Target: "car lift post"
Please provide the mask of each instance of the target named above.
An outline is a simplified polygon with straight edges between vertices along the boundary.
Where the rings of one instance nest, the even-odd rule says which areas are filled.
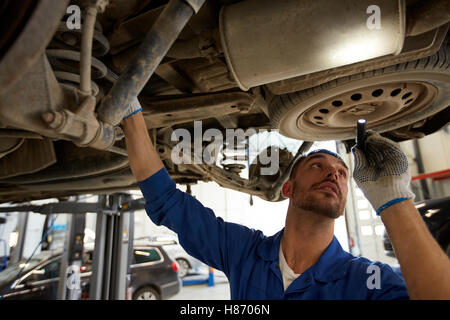
[[[28,222],[28,218],[29,214],[28,212],[22,212],[18,213],[17,221],[17,225],[15,229],[15,233],[16,231],[18,235],[17,243],[15,246],[10,248],[10,253],[9,264],[15,263],[19,261],[23,258],[23,249],[25,241]]]
[[[61,258],[60,277],[58,285],[58,300],[80,300],[81,296],[81,288],[80,269],[82,264],[83,254],[83,243],[85,224],[85,213],[81,214],[69,214],[67,218],[66,229],[66,238],[63,253]],[[70,272],[71,276],[67,276]]]
[[[97,216],[95,246],[89,297],[92,300],[125,300],[127,291],[129,268],[133,252],[134,216],[133,211],[122,211],[120,205],[123,201],[127,201],[131,199],[131,195],[121,194],[116,194],[108,196],[99,196],[99,209]]]
[[[70,277],[72,283],[67,286],[67,270],[79,270],[83,249],[84,224],[85,213],[90,212],[97,213],[97,229],[94,252],[93,269],[90,281],[90,299],[94,300],[101,299],[125,299],[126,295],[128,274],[133,251],[134,225],[134,216],[133,211],[144,208],[146,202],[141,199],[127,202],[120,207],[121,201],[129,201],[132,197],[127,194],[115,194],[111,195],[100,195],[98,203],[68,202],[49,203],[42,205],[29,205],[10,207],[0,207],[0,212],[34,212],[47,215],[56,214],[69,214],[73,217],[68,220],[66,244],[61,263],[60,275],[61,275],[58,293],[59,299],[79,299],[78,281],[76,271]],[[71,265],[75,261],[75,266]]]

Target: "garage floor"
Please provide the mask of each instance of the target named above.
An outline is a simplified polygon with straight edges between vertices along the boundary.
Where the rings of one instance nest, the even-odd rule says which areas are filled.
[[[228,279],[226,277],[223,273],[217,270],[214,270],[214,286],[209,287],[207,284],[193,285],[186,285],[182,287],[179,293],[169,299],[170,300],[230,300],[230,292]],[[208,272],[203,273],[205,280],[208,276]]]
[[[195,285],[183,286],[178,294],[170,298],[169,300],[230,300],[230,292],[228,283],[216,283],[214,287],[209,287],[206,285]]]

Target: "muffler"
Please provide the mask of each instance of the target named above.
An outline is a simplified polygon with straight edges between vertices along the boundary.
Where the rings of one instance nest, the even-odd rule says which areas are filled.
[[[399,54],[402,49],[405,36],[405,0],[341,0],[337,1],[321,0],[247,0],[221,8],[220,16],[220,36],[227,63],[233,76],[241,89],[246,90],[252,87],[346,65],[382,56]]]

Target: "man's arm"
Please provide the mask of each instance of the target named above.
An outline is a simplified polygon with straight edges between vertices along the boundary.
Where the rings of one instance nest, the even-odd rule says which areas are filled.
[[[151,176],[163,168],[163,164],[158,155],[150,139],[146,125],[141,111],[121,121],[126,141],[126,145],[131,169],[137,181],[142,181]]]
[[[384,223],[401,267],[402,273],[411,299],[450,299],[450,261],[446,255],[433,238],[415,207],[413,201],[414,195],[410,189],[410,182],[411,178],[408,171],[408,160],[397,144],[390,140],[385,138],[374,132],[369,132],[366,141],[366,148],[364,152],[356,147],[352,149],[355,159],[354,179]]]
[[[395,204],[380,212],[380,216],[386,228],[388,234],[393,246],[403,274],[408,290],[411,299],[450,299],[450,260],[443,251],[432,236],[414,205],[413,200],[406,200]]]
[[[223,221],[220,217],[216,217],[211,209],[205,207],[195,198],[177,189],[175,183],[169,176],[162,163],[151,141],[141,112],[137,112],[122,121],[131,169],[146,200],[146,212],[153,222],[158,225],[163,225],[176,232],[184,249],[191,255],[212,267],[221,270],[228,276],[230,272],[245,254],[246,250],[252,247],[252,243],[263,236],[261,232],[256,232],[240,225]]]

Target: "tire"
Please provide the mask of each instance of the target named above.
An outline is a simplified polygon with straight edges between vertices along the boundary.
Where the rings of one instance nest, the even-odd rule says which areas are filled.
[[[133,300],[160,300],[160,296],[159,294],[154,288],[150,287],[147,286],[147,287],[140,288],[140,289],[136,291],[133,295]]]
[[[280,130],[283,135],[293,138],[308,141],[353,139],[355,136],[356,120],[364,117],[367,121],[367,128],[381,133],[409,125],[429,117],[446,108],[450,103],[450,47],[446,42],[437,53],[428,57],[372,71],[333,80],[315,87],[292,93],[276,96],[272,100],[269,105],[269,112],[272,126]]]
[[[436,238],[437,241],[443,250],[447,255],[450,259],[450,221],[447,221],[439,230],[437,233]]]
[[[181,258],[177,258],[179,259],[176,259],[177,263],[178,263],[179,267],[178,273],[180,278],[184,278],[187,274],[190,268],[190,264],[189,263],[186,259]]]

